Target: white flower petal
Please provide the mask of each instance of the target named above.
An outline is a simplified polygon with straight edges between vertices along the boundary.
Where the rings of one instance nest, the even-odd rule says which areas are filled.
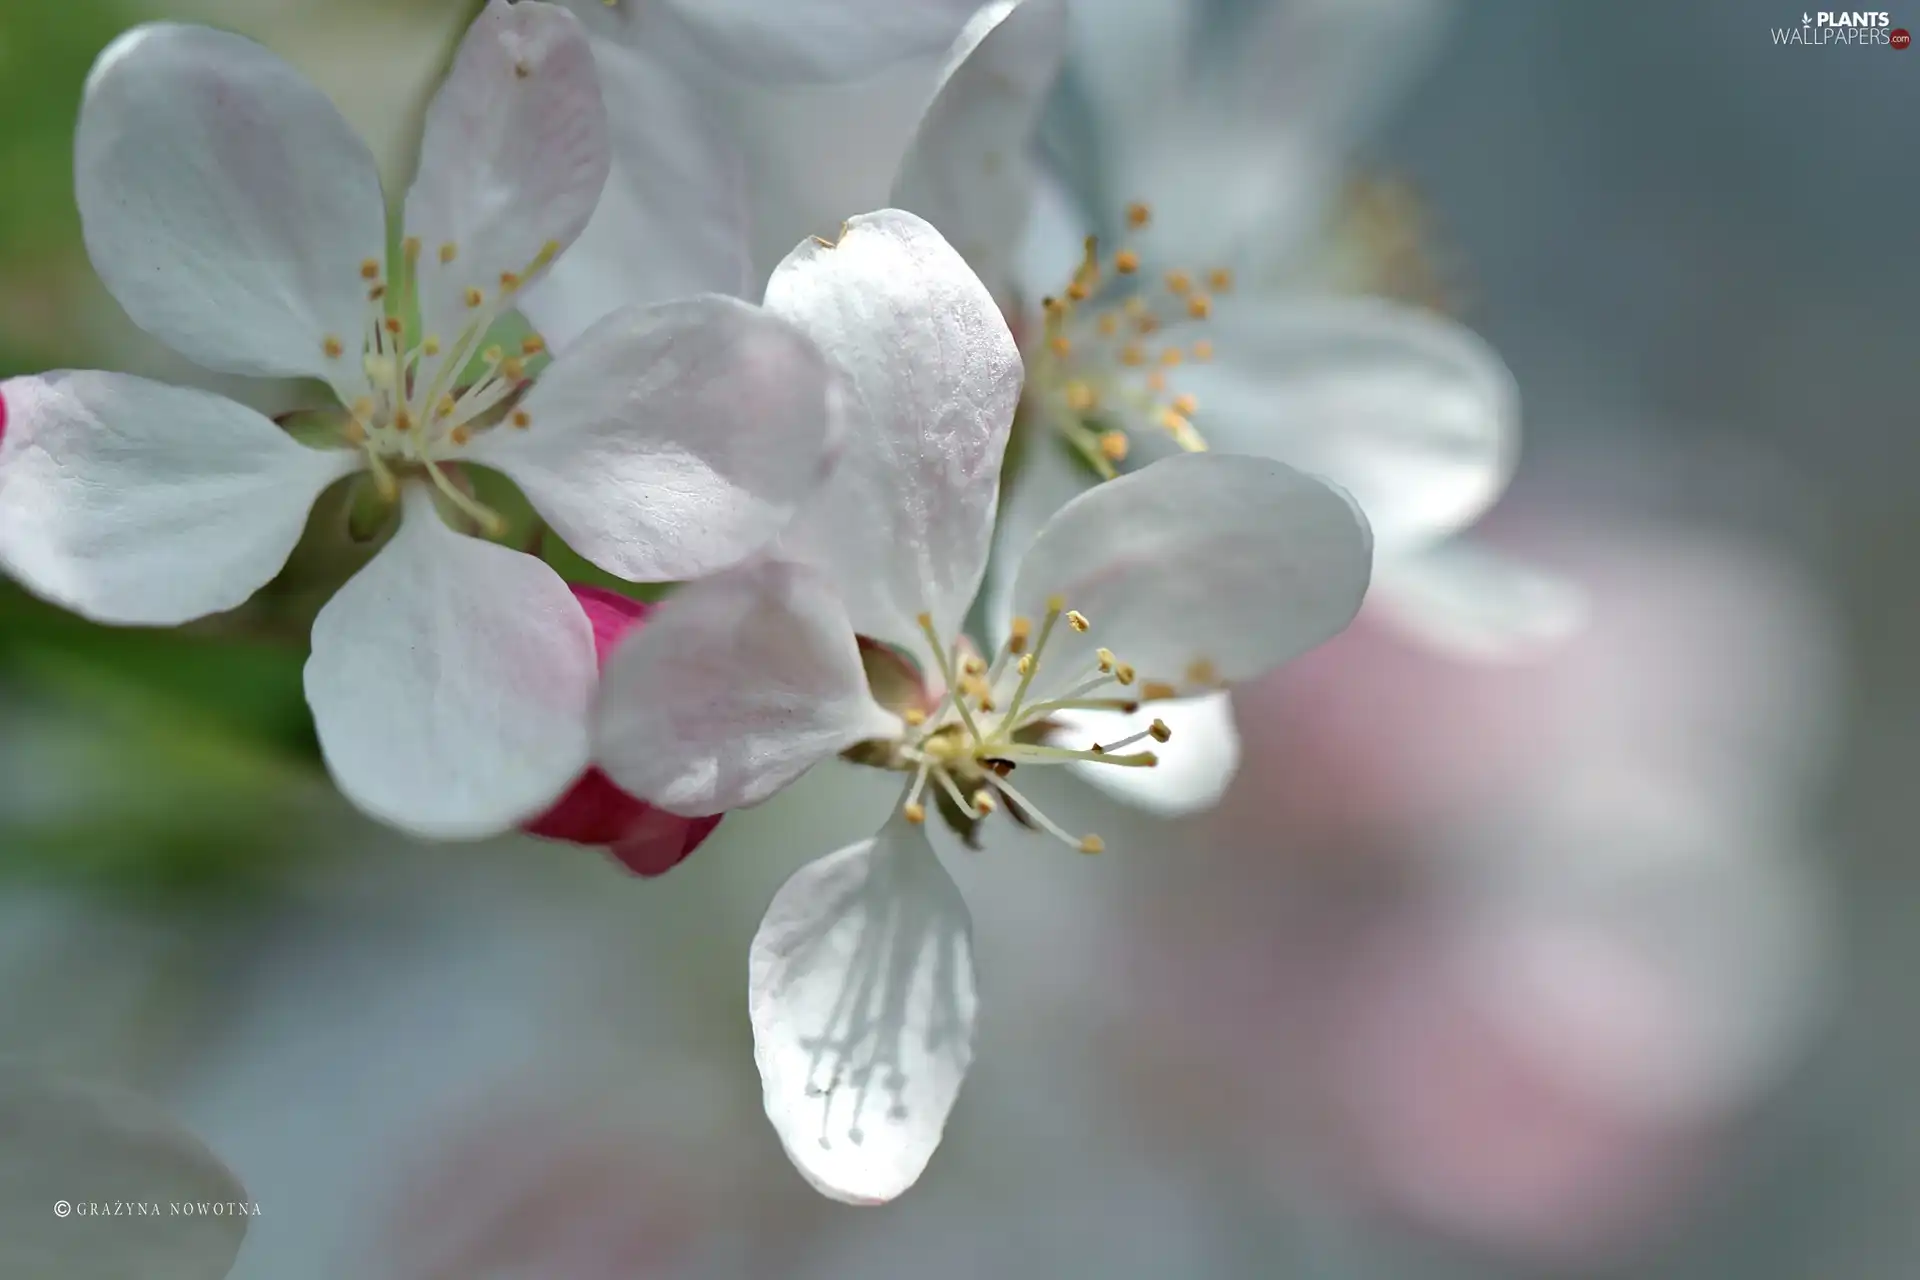
[[[1520,399],[1513,378],[1497,355],[1469,330],[1431,314],[1372,299],[1319,299],[1302,302],[1235,300],[1220,306],[1207,328],[1219,356],[1210,364],[1190,364],[1179,371],[1178,388],[1197,397],[1196,424],[1216,450],[1272,456],[1341,484],[1356,497],[1374,528],[1384,559],[1447,535],[1474,521],[1504,490],[1517,461]]]
[[[66,1079],[12,1062],[0,1067],[0,1272],[18,1280],[86,1280],[136,1276],[146,1280],[221,1280],[232,1268],[251,1219],[234,1208],[249,1203],[245,1187],[207,1147],[145,1099],[116,1089]],[[88,1212],[57,1213],[62,1202],[161,1204],[160,1215],[98,1215]],[[187,1202],[224,1205],[225,1214],[173,1215],[164,1206]]]
[[[1006,297],[1014,262],[1033,203],[1034,172],[1029,150],[1041,107],[1059,69],[1067,32],[1065,0],[996,0],[973,17],[953,50],[939,90],[924,117],[894,186],[892,203],[926,218],[951,242],[997,296]]]
[[[1118,768],[1090,762],[1076,762],[1074,771],[1109,794],[1147,812],[1166,817],[1184,816],[1213,808],[1238,772],[1241,750],[1230,696],[1222,692],[1152,703],[1135,713],[1079,711],[1057,713],[1053,718],[1064,727],[1052,740],[1056,745],[1084,750],[1092,742],[1114,742],[1146,730],[1157,718],[1172,732],[1168,745],[1139,744],[1154,750],[1160,762],[1153,768]]]
[[[902,730],[898,719],[878,706],[871,696],[850,623],[828,579],[805,567],[768,560],[687,586],[674,594],[616,649],[602,678],[595,760],[623,789],[663,809],[690,816],[708,815],[763,802],[818,762],[865,739],[894,736]]]
[[[6,411],[7,460],[0,484],[0,562],[34,592],[96,620],[116,623],[170,625],[237,607],[278,573],[302,534],[311,505],[323,489],[362,464],[358,452],[307,449],[252,409],[208,393],[102,372],[57,372],[0,383]]]
[[[553,4],[491,0],[470,28],[426,116],[418,174],[406,200],[405,226],[422,243],[417,269],[422,320],[426,330],[451,343],[465,323],[467,290],[477,289],[490,300],[500,295],[508,272],[526,286],[584,230],[607,181],[610,158],[606,115],[586,31],[569,12]]]
[[[554,360],[521,404],[532,424],[523,430],[504,425],[478,437],[469,455],[507,473],[570,546],[606,570],[631,581],[679,580],[705,575],[742,559],[779,533],[820,483],[837,433],[839,394],[823,355],[793,324],[736,299],[709,296],[645,308],[629,308],[606,318]]]
[[[1568,638],[1585,624],[1589,607],[1585,594],[1574,582],[1460,538],[1381,565],[1368,606],[1385,620],[1459,657],[1494,661],[1521,658]]]
[[[623,306],[649,304],[711,292],[745,297],[751,287],[745,165],[737,142],[718,113],[688,85],[683,68],[653,46],[628,48],[604,39],[591,40],[605,105],[613,161],[600,202],[586,228],[542,284],[524,298],[521,309],[556,348],[563,348],[600,318]]]
[[[880,71],[895,61],[948,47],[979,4],[979,0],[666,0],[718,65],[751,78],[791,82],[856,80]]]
[[[1354,618],[1368,585],[1372,546],[1365,519],[1345,494],[1328,484],[1267,459],[1200,453],[1170,458],[1098,486],[1065,506],[1036,538],[1019,570],[1014,596],[1022,613],[1038,621],[1055,595],[1091,621],[1085,635],[1059,624],[1043,655],[1032,687],[1041,694],[1056,692],[1090,670],[1095,646],[1108,647],[1143,679],[1194,692],[1257,676],[1337,634]]]
[[[125,33],[101,54],[88,81],[75,137],[75,186],[88,252],[101,278],[134,322],[200,365],[232,374],[321,377],[348,401],[365,382],[355,354],[370,313],[361,264],[385,261],[385,206],[373,157],[324,94],[278,57],[240,36],[195,26],[150,23]],[[338,338],[348,355],[328,358],[327,338]]]
[[[971,1058],[976,1001],[968,909],[931,847],[924,829],[896,816],[878,836],[803,866],[776,894],[750,948],[750,1014],[766,1110],[794,1164],[821,1193],[852,1204],[892,1200],[916,1181],[937,1146]]]
[[[804,242],[776,271],[767,289],[767,308],[796,322],[843,372],[849,386],[846,450],[832,478],[782,542],[783,552],[833,575],[857,632],[905,646],[918,647],[917,613],[931,612],[942,637],[954,635],[981,581],[991,538],[1002,460],[1022,384],[1023,366],[1006,322],[986,289],[936,230],[913,214],[890,209],[853,219],[836,247]]]
[[[405,517],[391,542],[335,595],[316,618],[304,683],[325,759],[341,792],[367,813],[422,836],[455,839],[496,834],[547,808],[587,766],[590,704],[597,677],[591,623],[562,579],[535,557],[453,532],[437,516],[429,490],[412,484],[405,493]]]

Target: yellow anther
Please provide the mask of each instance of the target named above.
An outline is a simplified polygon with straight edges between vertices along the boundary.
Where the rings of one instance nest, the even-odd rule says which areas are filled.
[[[363,423],[371,419],[374,412],[374,404],[370,397],[363,396],[355,399],[349,407],[353,417]]]
[[[1174,699],[1178,696],[1178,691],[1173,685],[1160,681],[1147,681],[1142,684],[1140,692],[1141,699],[1149,701]]]
[[[422,248],[422,244],[418,237],[409,236],[404,239],[402,246],[404,259],[410,264],[417,262]]]
[[[1151,208],[1144,202],[1132,202],[1126,208],[1126,219],[1130,228],[1137,230],[1144,228],[1151,222]]]
[[[505,357],[503,348],[497,344],[487,347],[482,354],[483,362],[491,368],[497,368]]]
[[[398,431],[409,431],[414,425],[413,417],[407,408],[402,407],[395,412],[393,419],[393,424]]]
[[[926,815],[924,806],[917,802],[910,802],[904,806],[902,812],[907,821],[916,825],[924,823]]]
[[[327,335],[323,341],[323,351],[328,359],[337,359],[341,357],[344,351],[343,343],[339,338],[333,335]]]
[[[1115,665],[1115,656],[1109,648],[1101,647],[1096,650],[1096,656],[1098,663],[1098,669],[1103,673],[1111,673]]]
[[[1030,653],[1021,654],[1017,667],[1019,674],[1024,677],[1031,675],[1036,665],[1034,655]]]
[[[1149,389],[1156,394],[1164,392],[1167,386],[1167,379],[1165,374],[1159,370],[1154,370],[1147,375],[1146,384]]]
[[[1089,834],[1082,838],[1078,845],[1078,850],[1085,854],[1098,854],[1104,851],[1104,841],[1097,835]]]
[[[1124,275],[1129,275],[1138,271],[1140,264],[1140,256],[1133,250],[1123,250],[1115,255],[1114,265],[1117,271]]]
[[[449,241],[441,244],[438,250],[438,258],[441,264],[450,264],[457,258],[459,251],[457,243]]]
[[[1208,273],[1208,285],[1215,293],[1224,293],[1231,290],[1234,282],[1232,272],[1224,268],[1215,268]]]
[[[1120,355],[1121,362],[1125,365],[1135,367],[1142,366],[1146,362],[1146,357],[1143,347],[1138,342],[1129,342],[1123,346]]]
[[[1149,727],[1148,733],[1155,741],[1164,744],[1171,740],[1171,730],[1163,720],[1156,718]]]
[[[401,333],[403,326],[401,320],[397,317],[389,316],[384,321],[384,327],[388,333],[396,336]]]
[[[1128,455],[1130,446],[1128,438],[1124,432],[1117,430],[1110,430],[1100,435],[1098,443],[1101,454],[1110,462],[1117,463],[1124,461]]]
[[[454,414],[457,408],[456,398],[450,393],[443,393],[436,405],[435,416],[441,419],[449,418]]]
[[[1213,358],[1214,350],[1211,340],[1202,339],[1194,343],[1192,349],[1192,357],[1195,361],[1204,363],[1209,361]]]
[[[1093,387],[1085,381],[1075,380],[1068,383],[1064,391],[1065,400],[1070,410],[1079,414],[1084,414],[1093,410],[1098,404],[1098,396]]]
[[[1076,279],[1069,285],[1067,292],[1068,298],[1077,303],[1086,301],[1091,296],[1091,290],[1084,279]]]
[[[547,348],[544,339],[538,335],[533,335],[522,339],[521,350],[523,356],[530,357],[544,353]]]
[[[903,721],[910,727],[918,727],[924,724],[927,718],[927,714],[922,708],[907,708],[902,714]]]
[[[1160,353],[1159,359],[1161,364],[1168,367],[1174,367],[1183,362],[1183,351],[1177,347],[1165,347]]]
[[[1050,339],[1049,346],[1054,356],[1063,359],[1070,357],[1072,353],[1072,345],[1070,339],[1064,335],[1056,335]]]
[[[1047,600],[1047,609],[1050,614],[1059,614],[1066,609],[1064,596],[1057,594],[1051,594]]]
[[[921,611],[916,616],[916,624],[924,630],[930,630],[933,625],[932,614],[928,611]]]
[[[369,258],[364,260],[360,267],[360,274],[362,279],[368,281],[375,281],[380,275],[380,265],[376,259]]]
[[[347,443],[357,446],[364,443],[366,439],[366,429],[359,420],[350,420],[343,429],[342,433]]]
[[[1212,305],[1211,298],[1205,294],[1194,294],[1187,300],[1187,310],[1190,317],[1194,319],[1206,319],[1211,315]]]
[[[1196,398],[1190,394],[1183,393],[1175,397],[1172,403],[1172,408],[1180,414],[1190,417],[1198,411],[1198,403]]]
[[[1112,337],[1116,335],[1119,329],[1120,319],[1118,315],[1109,312],[1100,315],[1096,323],[1099,334],[1104,337]]]
[[[1065,304],[1060,299],[1050,296],[1042,298],[1042,310],[1050,318],[1056,319],[1062,317],[1066,310]]]
[[[1115,679],[1123,686],[1131,686],[1136,678],[1135,668],[1125,663],[1118,663],[1113,673]]]
[[[464,303],[470,309],[476,309],[482,306],[484,302],[484,295],[478,287],[469,286],[464,293]]]
[[[1199,658],[1190,663],[1186,670],[1186,678],[1189,683],[1202,686],[1212,686],[1219,682],[1217,669],[1211,659]]]
[[[454,445],[465,446],[471,439],[471,431],[465,424],[453,429],[449,434],[449,438]]]
[[[1072,630],[1078,633],[1084,633],[1088,630],[1090,625],[1086,617],[1076,610],[1070,610],[1065,615],[1065,619]]]
[[[1032,622],[1024,616],[1016,616],[1010,623],[1008,646],[1011,653],[1018,654],[1024,651],[1031,635]]]
[[[1192,424],[1188,419],[1173,408],[1163,408],[1158,416],[1157,422],[1162,429],[1177,437],[1192,431]]]
[[[521,284],[521,278],[516,272],[504,271],[499,274],[499,283],[503,293],[511,293],[517,290]]]
[[[525,375],[524,362],[518,357],[509,357],[500,364],[500,375],[512,381],[520,381]]]
[[[513,427],[525,430],[531,426],[531,416],[525,409],[517,409],[511,414],[510,421]]]
[[[1192,278],[1186,271],[1174,270],[1167,273],[1165,283],[1168,290],[1176,295],[1184,296],[1192,290]]]
[[[975,791],[971,797],[971,804],[976,814],[985,815],[992,813],[997,806],[996,799],[990,791],[983,788]]]
[[[422,345],[422,351],[424,355],[431,357],[439,355],[442,349],[441,340],[435,335],[428,334],[424,339]]]

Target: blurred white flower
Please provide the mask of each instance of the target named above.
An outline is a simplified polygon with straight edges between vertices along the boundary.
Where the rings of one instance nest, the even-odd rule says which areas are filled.
[[[137,1276],[154,1280],[222,1280],[231,1270],[251,1220],[249,1195],[235,1176],[205,1145],[144,1098],[109,1087],[70,1080],[44,1070],[9,1061],[0,1067],[0,1273],[23,1280],[74,1280],[79,1277]],[[169,1212],[175,1203],[193,1206],[185,1213]]]
[[[308,447],[256,412],[214,395],[104,372],[58,372],[4,383],[9,428],[0,443],[0,563],[37,593],[99,621],[172,624],[237,607],[283,567],[321,490],[359,470],[405,511],[398,533],[317,617],[305,684],[327,762],[342,791],[368,812],[419,834],[458,839],[498,831],[540,812],[585,768],[595,663],[590,624],[559,575],[534,558],[451,529],[439,513],[491,535],[503,522],[475,499],[460,468],[474,462],[506,473],[559,535],[602,568],[634,580],[690,578],[737,560],[776,533],[817,480],[831,439],[828,376],[820,354],[788,324],[730,298],[698,298],[610,315],[536,377],[545,342],[530,336],[511,354],[488,344],[489,331],[587,223],[608,172],[605,121],[585,32],[554,5],[493,0],[476,20],[427,116],[421,167],[408,196],[400,262],[387,270],[385,203],[371,157],[326,97],[259,45],[212,29],[166,24],[136,27],[103,52],[89,80],[76,140],[77,193],[91,260],[133,319],[200,364],[225,373],[322,379],[343,405],[322,447]]]
[[[887,1201],[914,1183],[932,1154],[970,1059],[975,1004],[967,909],[924,832],[928,798],[967,836],[998,807],[1084,852],[1099,852],[1101,838],[1067,833],[1008,780],[1015,768],[1081,762],[1119,769],[1151,769],[1158,757],[1135,744],[1170,736],[1158,723],[1132,737],[1074,750],[1038,742],[1062,709],[1152,702],[1253,677],[1334,635],[1354,617],[1366,588],[1371,543],[1364,519],[1345,494],[1272,461],[1211,455],[1172,458],[1082,495],[1055,514],[1024,557],[1012,599],[1019,612],[990,663],[960,631],[987,565],[1003,455],[1021,385],[1018,353],[990,296],[950,246],[913,214],[887,211],[853,219],[837,244],[804,243],[773,276],[766,305],[813,336],[845,376],[851,408],[849,451],[814,505],[781,540],[777,559],[691,585],[670,599],[614,654],[605,677],[597,756],[618,784],[664,809],[694,816],[759,803],[839,751],[912,777],[896,813],[878,835],[807,865],[777,893],[752,947],[750,1005],[768,1113],[795,1163],[823,1193],[854,1202]],[[877,643],[872,684],[856,637]],[[874,689],[889,674],[899,689],[883,708]]]

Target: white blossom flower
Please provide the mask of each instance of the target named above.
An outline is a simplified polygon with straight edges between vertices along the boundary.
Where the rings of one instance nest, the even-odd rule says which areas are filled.
[[[1025,419],[1041,432],[1009,494],[996,557],[999,590],[1010,586],[1013,559],[1053,510],[1092,479],[1173,451],[1216,449],[1278,458],[1346,485],[1367,513],[1379,543],[1374,608],[1453,648],[1495,654],[1563,633],[1578,614],[1570,590],[1538,573],[1452,539],[1502,493],[1516,462],[1519,396],[1501,360],[1467,329],[1425,309],[1329,291],[1342,265],[1321,234],[1341,155],[1401,61],[1425,45],[1438,7],[1424,0],[1379,0],[1335,6],[1316,0],[1270,0],[1227,20],[1185,0],[1067,9],[1066,0],[1004,0],[983,10],[958,44],[896,180],[894,203],[925,215],[962,249],[1015,317],[1029,368]],[[1141,804],[1176,813],[1215,802],[1238,765],[1229,703],[1214,696],[1162,711],[1170,724],[1195,728],[1212,749],[1150,776],[1096,775]],[[1036,178],[1026,158],[1047,94],[1079,128],[1057,130],[1051,149],[1075,191]],[[1135,727],[1111,717],[1085,716],[1074,727],[1105,735]],[[1053,77],[1067,55],[1064,85]]]
[[[605,118],[586,36],[575,18],[554,5],[492,0],[471,28],[430,111],[395,261],[388,267],[385,204],[372,159],[329,101],[281,60],[239,36],[174,23],[136,27],[103,52],[88,83],[76,140],[77,195],[89,253],[103,280],[136,322],[200,364],[225,373],[321,379],[342,405],[326,447],[308,447],[253,410],[210,394],[105,372],[58,372],[4,383],[9,425],[0,453],[0,564],[38,594],[101,622],[168,625],[237,607],[283,567],[321,490],[356,471],[405,511],[396,534],[317,616],[305,685],[327,762],[342,791],[367,812],[425,836],[460,838],[502,830],[541,811],[586,767],[596,664],[590,623],[560,577],[539,560],[449,526],[497,534],[501,519],[477,501],[462,469],[473,463],[506,473],[555,532],[600,567],[630,580],[682,580],[739,560],[777,532],[820,476],[833,420],[826,363],[794,326],[730,297],[697,297],[609,314],[550,363],[537,335],[504,352],[487,335],[587,223],[609,170]]]
[[[597,757],[623,788],[673,813],[711,813],[761,802],[836,752],[907,778],[896,814],[876,836],[809,864],[777,893],[752,947],[750,1003],[767,1111],[796,1165],[823,1193],[854,1202],[886,1201],[913,1183],[932,1154],[970,1059],[975,999],[966,907],[934,852],[924,825],[930,805],[972,841],[994,810],[1083,852],[1099,852],[1100,836],[1064,831],[1011,780],[1017,769],[1069,762],[1148,772],[1169,732],[1158,722],[1129,738],[1070,747],[1043,742],[1060,713],[1086,707],[1135,707],[1256,676],[1338,633],[1356,613],[1367,586],[1372,543],[1364,518],[1344,493],[1272,460],[1203,454],[1172,458],[1084,493],[1054,515],[1022,560],[1012,597],[1018,612],[989,658],[960,629],[986,571],[1005,449],[1022,386],[1020,355],[992,298],[951,247],[921,218],[892,210],[852,219],[837,243],[805,242],[772,276],[766,305],[812,334],[849,385],[851,443],[833,478],[766,559],[676,592],[611,658],[605,675]]]
[[[0,1068],[0,1274],[25,1280],[131,1276],[154,1280],[222,1280],[230,1271],[248,1229],[250,1201],[241,1183],[210,1150],[147,1100],[117,1089],[61,1078],[22,1063],[0,1064]],[[175,1203],[194,1206],[185,1214],[168,1212]]]
[[[919,125],[903,146],[857,117],[897,114],[921,81],[890,76],[843,92],[831,110],[848,127],[795,131],[789,93],[734,114],[748,151],[763,132],[806,158],[788,168],[843,176],[837,217],[867,205],[874,172],[893,172],[889,204],[923,215],[964,255],[1007,312],[1027,362],[1022,444],[1000,524],[988,597],[1002,612],[1018,554],[1058,506],[1090,483],[1174,451],[1211,449],[1276,458],[1347,486],[1375,526],[1380,566],[1371,608],[1452,649],[1497,656],[1559,636],[1579,619],[1578,598],[1560,582],[1454,537],[1498,498],[1516,466],[1518,393],[1500,358],[1466,328],[1428,310],[1347,292],[1423,266],[1393,208],[1374,209],[1343,240],[1322,235],[1346,152],[1388,91],[1431,44],[1441,6],[1431,0],[1260,0],[1227,13],[1197,0],[995,0],[980,7],[926,83]],[[1237,739],[1228,701],[1211,695],[1162,709],[1161,717],[1207,745],[1153,774],[1094,773],[1135,802],[1172,813],[1213,804],[1238,767]],[[610,231],[570,265],[574,278],[618,279],[620,236]],[[660,92],[671,71],[605,64],[611,95]],[[758,173],[730,190],[744,241],[748,210],[779,223]],[[1112,736],[1144,727],[1099,715],[1080,717],[1076,730]],[[800,196],[794,221],[835,202],[831,179]],[[617,298],[582,294],[567,323],[584,323]],[[899,148],[848,162],[844,150]],[[794,224],[776,244],[817,228]]]

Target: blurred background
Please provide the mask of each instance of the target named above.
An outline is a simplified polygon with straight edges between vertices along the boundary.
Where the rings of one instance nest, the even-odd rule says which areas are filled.
[[[761,1116],[744,1005],[746,944],[773,889],[802,862],[874,830],[893,780],[825,767],[767,807],[729,818],[699,854],[660,880],[635,880],[595,851],[525,839],[456,847],[413,844],[353,815],[326,784],[300,695],[301,640],[325,557],[308,556],[244,615],[167,633],[95,628],[0,584],[0,1045],[166,1097],[237,1171],[261,1206],[236,1277],[1056,1277],[1898,1277],[1920,1272],[1920,1111],[1910,1096],[1920,1059],[1920,873],[1908,805],[1920,754],[1920,439],[1910,397],[1920,328],[1920,184],[1910,163],[1920,52],[1775,45],[1800,12],[1744,0],[1583,5],[1484,0],[1457,8],[1417,67],[1378,32],[1393,104],[1350,158],[1348,178],[1387,191],[1443,306],[1489,338],[1519,378],[1527,433],[1518,481],[1481,530],[1583,588],[1588,625],[1566,642],[1491,663],[1450,656],[1365,615],[1350,632],[1238,701],[1247,759],[1217,813],[1178,822],[1126,819],[1063,780],[1048,811],[1109,836],[1106,857],[1073,859],[1035,838],[952,860],[974,912],[985,1005],[974,1071],[927,1177],[893,1207],[852,1211],[810,1193]],[[0,15],[0,375],[78,365],[210,383],[130,326],[88,268],[71,195],[70,134],[87,66],[119,29],[155,17],[211,22],[255,36],[309,72],[370,139],[398,193],[424,99],[473,6],[463,0],[81,0]],[[1345,201],[1328,232],[1337,247],[1372,203]],[[270,407],[288,390],[221,386]]]

